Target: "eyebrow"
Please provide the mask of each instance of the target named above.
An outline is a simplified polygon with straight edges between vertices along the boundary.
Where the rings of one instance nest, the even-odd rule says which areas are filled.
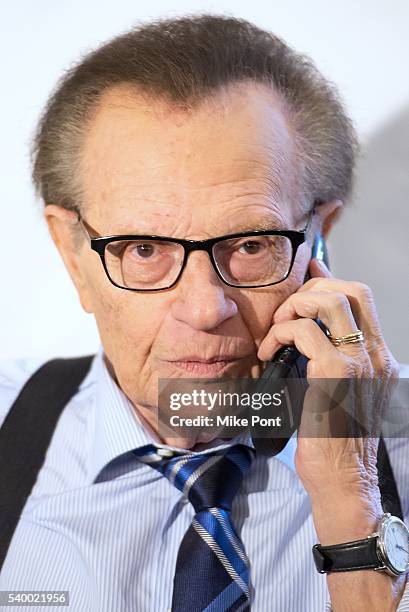
[[[271,230],[275,229],[279,230],[282,229],[282,223],[279,223],[277,219],[260,219],[253,222],[249,222],[236,224],[226,233],[236,233],[256,231]]]
[[[249,222],[234,224],[229,230],[219,234],[220,235],[226,235],[256,231],[275,230],[279,230],[283,229],[281,220],[280,222],[278,215],[273,217],[269,217],[256,219],[254,222]],[[81,217],[81,221],[92,237],[98,238],[103,237],[91,226]],[[147,235],[149,234],[139,232],[122,230],[114,234],[109,234],[114,236],[129,235]],[[155,233],[150,235],[154,235],[159,236],[160,234]]]
[[[287,223],[285,223],[283,219],[276,215],[270,217],[260,218],[251,223],[243,223],[235,224],[228,233],[230,234],[257,231],[273,230],[282,231],[293,229],[296,231],[304,231],[309,223],[310,216],[312,211],[311,210],[305,222],[302,227],[298,229],[287,227]]]

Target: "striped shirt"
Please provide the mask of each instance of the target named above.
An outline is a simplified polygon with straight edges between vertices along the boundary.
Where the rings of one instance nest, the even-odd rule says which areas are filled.
[[[154,433],[143,426],[129,400],[115,382],[106,367],[101,346],[78,392],[66,406],[58,422],[43,465],[14,534],[0,577],[0,590],[69,591],[71,612],[167,612],[171,605],[173,577],[179,546],[195,511],[179,490],[157,471],[139,461],[131,451],[152,442],[169,449],[173,448],[159,443]],[[330,599],[325,575],[318,574],[314,566],[311,547],[318,541],[312,518],[310,500],[294,468],[295,436],[280,454],[269,458],[258,455],[233,503],[232,518],[239,532],[251,564],[251,579],[254,590],[252,612],[324,612],[330,610]],[[0,365],[0,426],[23,385],[40,363],[21,359]],[[409,516],[409,445],[406,439],[386,439],[387,446],[400,493],[406,522]],[[409,585],[399,606],[399,612],[409,612]],[[203,453],[226,446],[216,441],[211,445],[200,447],[194,452]],[[4,606],[2,610],[17,611],[19,607]],[[35,606],[38,611],[50,608]]]

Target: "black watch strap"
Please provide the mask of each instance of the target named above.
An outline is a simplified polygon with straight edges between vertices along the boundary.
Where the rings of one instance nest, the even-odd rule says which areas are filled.
[[[317,569],[320,573],[346,571],[364,569],[371,569],[383,566],[377,554],[377,536],[373,536],[365,539],[329,546],[314,545],[312,550],[315,564]]]

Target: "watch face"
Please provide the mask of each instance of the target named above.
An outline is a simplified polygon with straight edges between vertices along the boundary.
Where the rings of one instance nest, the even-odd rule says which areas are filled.
[[[406,571],[409,565],[409,533],[405,524],[399,519],[395,517],[391,517],[386,524],[383,536],[383,543],[388,559],[388,563],[399,573]]]

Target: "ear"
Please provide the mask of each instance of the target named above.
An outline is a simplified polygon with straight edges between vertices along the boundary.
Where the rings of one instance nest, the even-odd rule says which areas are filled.
[[[343,201],[336,199],[330,201],[319,204],[316,208],[316,214],[320,228],[321,233],[326,239],[332,227],[335,222],[339,217],[342,212],[343,206]]]
[[[85,240],[80,243],[76,238],[76,232],[79,229],[75,227],[78,222],[78,217],[76,213],[54,204],[47,204],[44,209],[44,215],[51,237],[59,252],[70,276],[77,290],[81,304],[84,310],[89,313],[93,313],[91,297],[89,294],[89,283],[86,282],[84,267],[84,258],[83,247],[87,245]]]

